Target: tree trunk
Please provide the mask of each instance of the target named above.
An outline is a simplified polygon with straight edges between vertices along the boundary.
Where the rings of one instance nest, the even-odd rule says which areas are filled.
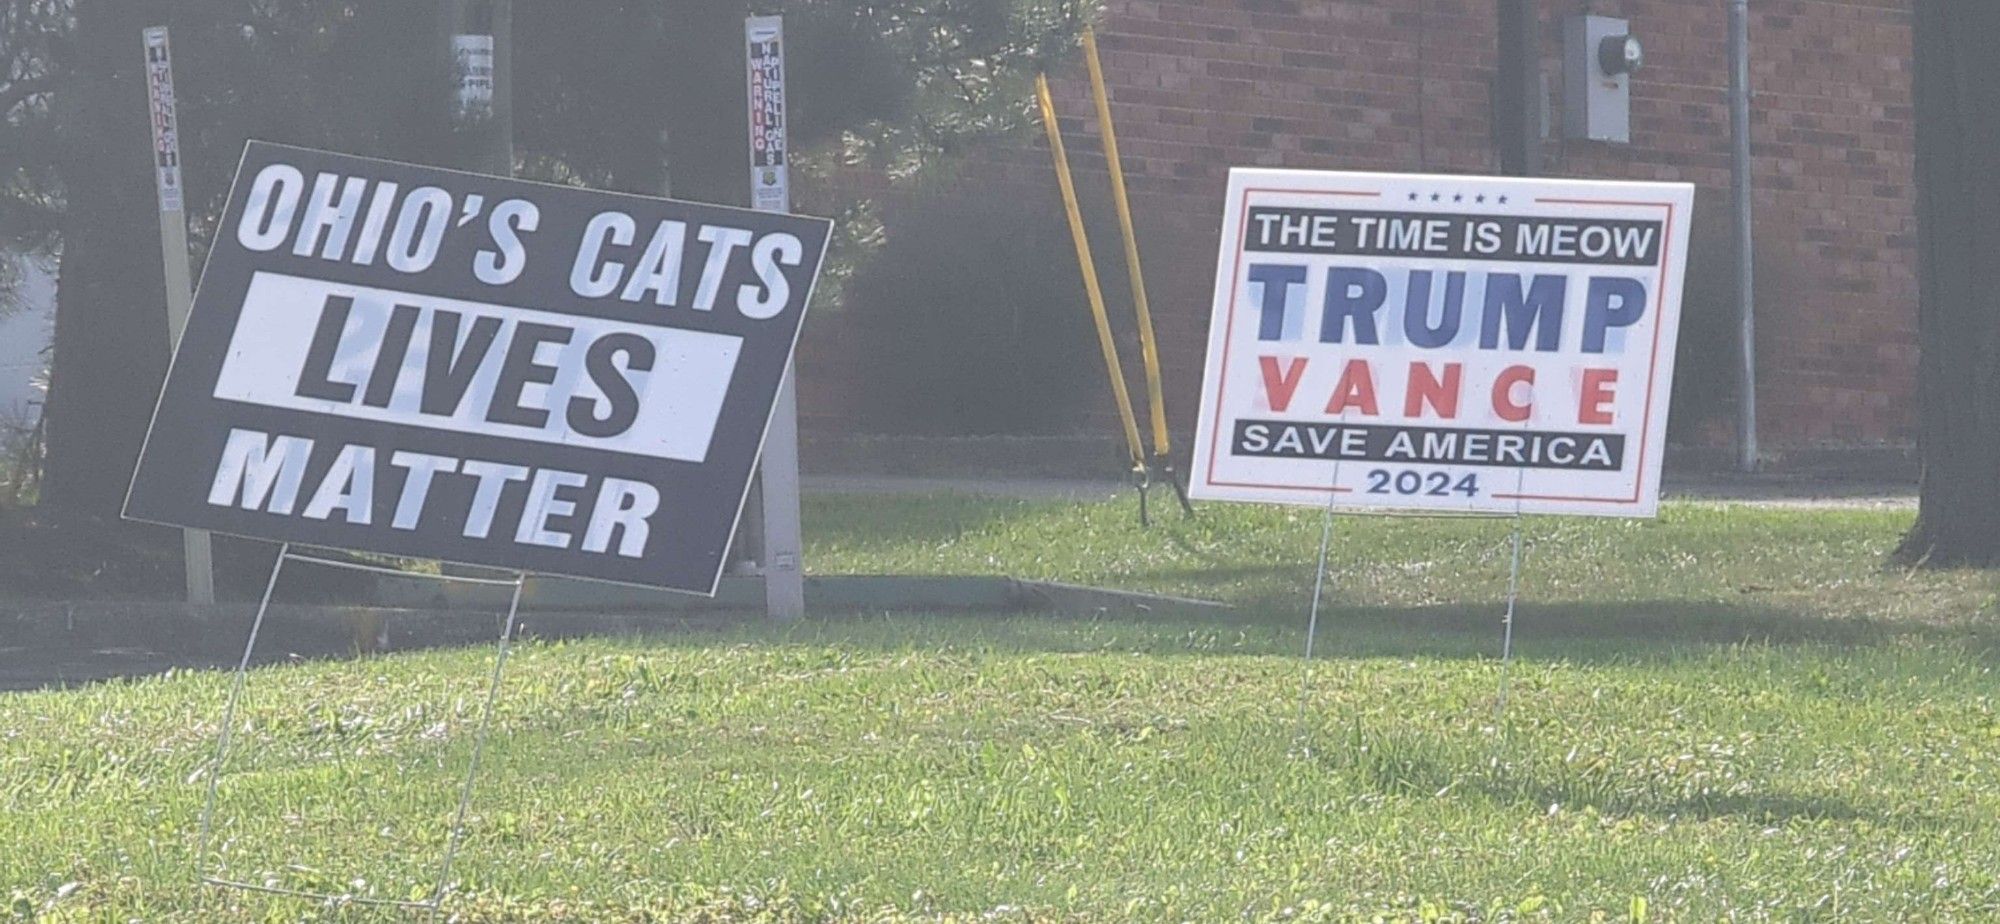
[[[76,6],[78,52],[75,78],[54,103],[63,108],[61,178],[67,205],[63,228],[48,416],[47,480],[40,505],[55,520],[71,522],[116,520],[167,364],[167,325],[140,30],[166,21],[158,0],[79,0]]]
[[[1902,549],[1906,558],[1938,565],[2000,565],[2000,58],[1992,51],[2000,33],[2000,4],[1987,0],[1925,0],[1914,5],[1916,143],[1920,265],[1919,445],[1923,461],[1920,514]]]

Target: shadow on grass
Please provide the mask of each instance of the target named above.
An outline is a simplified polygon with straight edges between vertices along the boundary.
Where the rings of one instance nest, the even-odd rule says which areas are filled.
[[[2000,623],[1946,625],[1853,617],[1831,618],[1780,607],[1659,600],[1618,603],[1525,603],[1515,617],[1515,657],[1527,660],[1620,663],[1672,660],[1710,649],[1738,646],[1815,646],[1858,649],[1910,642],[1962,646],[1992,657],[2000,654]],[[1103,613],[1091,616],[1036,614],[954,618],[947,625],[959,630],[969,618],[982,623],[962,640],[963,647],[1057,653],[1113,650],[1198,656],[1295,655],[1301,651],[1307,615],[1301,605],[1292,614],[1261,613],[1220,615]],[[1337,606],[1322,611],[1315,647],[1322,658],[1391,658],[1484,659],[1499,656],[1502,607],[1498,604],[1385,607]],[[932,617],[878,615],[821,617],[793,628],[761,627],[752,619],[722,631],[730,637],[889,650],[960,643],[949,630],[923,628]],[[699,633],[684,638],[658,637],[655,643],[701,646],[714,639]]]
[[[1521,602],[1515,614],[1515,629],[1517,638],[1620,643],[1640,648],[1661,646],[1762,644],[1775,645],[1819,644],[1840,647],[1872,646],[1910,637],[2000,642],[2000,625],[1939,625],[1856,617],[1828,617],[1792,609],[1762,605],[1656,600],[1618,603],[1561,603]],[[1503,607],[1497,602],[1487,608],[1458,605],[1398,608],[1341,607],[1334,610],[1334,623],[1389,628],[1420,628],[1443,634],[1489,635],[1499,631]]]
[[[816,617],[782,626],[755,615],[602,616],[588,613],[523,612],[521,638],[547,641],[604,637],[640,647],[692,650],[724,645],[831,646],[866,652],[971,652],[1005,654],[1143,653],[1163,657],[1297,657],[1303,649],[1306,620],[1302,605],[1290,613],[1107,612],[1084,616],[1041,613],[851,614]],[[1958,647],[2000,661],[2000,623],[1942,625],[1864,618],[1830,618],[1778,607],[1657,600],[1620,603],[1524,603],[1516,614],[1514,655],[1519,661],[1594,664],[1658,664],[1735,646],[1789,646],[1858,649],[1911,643]],[[1336,606],[1322,612],[1315,647],[1320,660],[1375,659],[1491,660],[1500,655],[1501,607],[1496,604],[1389,607]],[[0,648],[0,691],[60,687],[120,677],[144,676],[176,667],[206,668],[232,662],[240,652],[241,627],[216,625],[202,643],[130,650]],[[493,643],[491,614],[389,616],[397,651],[489,648]],[[266,625],[256,663],[338,660],[355,655],[351,639],[318,623],[287,624],[281,619]]]
[[[1940,826],[1944,820],[1918,814],[1871,811],[1836,796],[1779,791],[1687,792],[1685,788],[1617,776],[1578,772],[1573,768],[1539,768],[1492,760],[1489,753],[1462,752],[1457,760],[1439,760],[1437,742],[1368,732],[1356,727],[1339,740],[1318,745],[1312,758],[1320,767],[1361,781],[1382,793],[1427,799],[1449,793],[1478,795],[1500,805],[1573,810],[1588,809],[1612,818],[1640,816],[1697,820],[1734,819],[1764,825],[1780,825],[1795,821],[1867,822],[1884,825]]]
[[[852,550],[928,548],[1017,515],[1025,515],[1033,509],[1028,502],[1010,503],[983,497],[948,494],[889,499],[867,495],[817,495],[805,509],[805,529],[816,544]],[[895,504],[894,515],[884,515],[884,504]]]

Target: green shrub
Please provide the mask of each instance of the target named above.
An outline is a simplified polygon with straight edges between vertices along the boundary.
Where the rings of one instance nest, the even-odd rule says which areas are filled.
[[[883,249],[857,271],[845,291],[844,305],[857,332],[864,426],[875,432],[929,434],[1041,434],[1075,429],[1100,401],[1107,407],[1105,374],[1061,203],[1054,189],[991,185],[964,185],[900,202],[885,213]],[[1116,225],[1094,220],[1091,237],[1113,317],[1130,317]],[[1086,214],[1110,216],[1111,210],[1091,203]]]
[[[38,412],[33,418],[0,416],[0,507],[33,505],[38,498],[41,480],[44,440]]]

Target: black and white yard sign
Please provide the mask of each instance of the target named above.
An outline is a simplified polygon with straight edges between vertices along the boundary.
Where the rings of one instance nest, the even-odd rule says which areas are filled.
[[[1693,191],[1689,185],[1276,170],[1234,170],[1227,199],[1191,488],[1195,498],[1331,505],[1338,509],[1650,516],[1656,511]]]
[[[270,539],[712,593],[829,237],[828,221],[510,180],[253,142],[246,150],[126,503],[128,517]]]

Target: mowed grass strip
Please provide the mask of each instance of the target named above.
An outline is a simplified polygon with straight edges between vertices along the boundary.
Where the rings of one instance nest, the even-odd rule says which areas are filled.
[[[1141,531],[1128,505],[826,497],[808,509],[815,571],[1013,574],[1225,599],[1239,608],[1218,618],[874,615],[516,649],[447,907],[462,921],[1340,920],[1992,920],[2000,917],[2000,731],[1992,574],[1906,571],[1884,564],[1907,513],[1672,506],[1660,522],[1532,520],[1509,708],[1495,720],[1499,603],[1506,579],[1506,523],[1339,519],[1330,611],[1309,673],[1299,660],[1318,513],[1218,506]],[[492,651],[473,648],[255,671],[218,812],[217,870],[249,881],[383,898],[416,898],[429,888],[470,746]],[[401,913],[196,889],[191,880],[203,767],[227,690],[227,674],[185,674],[0,698],[0,891],[16,918],[59,921],[379,920]]]

